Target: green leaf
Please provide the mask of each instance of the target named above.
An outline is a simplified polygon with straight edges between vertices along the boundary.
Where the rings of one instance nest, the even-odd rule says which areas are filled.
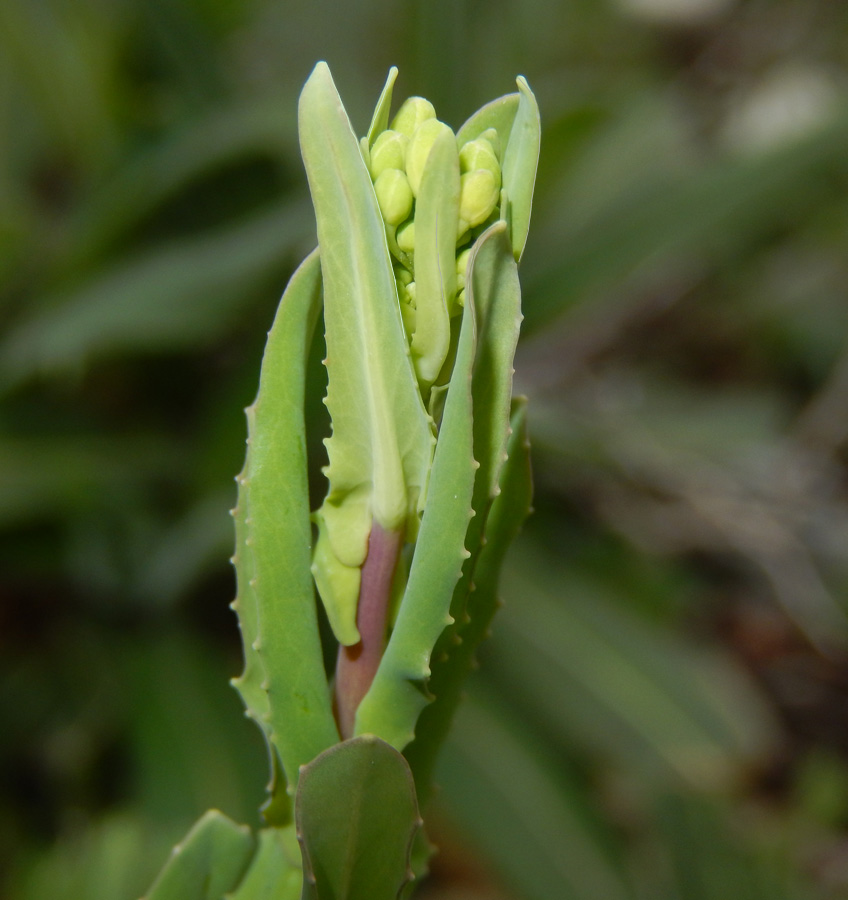
[[[292,790],[300,767],[338,739],[330,704],[319,637],[310,564],[311,541],[303,412],[306,359],[321,302],[321,276],[317,250],[297,270],[285,291],[266,345],[257,399],[247,411],[249,436],[246,466],[238,479],[240,500],[234,513],[238,543],[234,559],[238,582],[237,608],[242,629],[246,663],[245,672],[235,683],[243,695],[250,714],[260,722],[278,752]]]
[[[517,79],[518,93],[506,95],[485,105],[467,120],[457,134],[458,147],[474,139],[492,127],[499,133],[496,149],[501,163],[503,188],[508,200],[509,210],[501,210],[501,215],[509,221],[511,239],[516,260],[520,259],[527,239],[540,143],[540,123],[538,107],[534,96],[523,76]]]
[[[421,180],[415,214],[415,244],[414,265],[416,289],[415,331],[411,344],[412,358],[424,395],[438,376],[449,350],[451,335],[449,308],[456,293],[456,247],[460,184],[459,164],[455,137],[448,126],[443,126],[428,155]]]
[[[302,849],[304,878],[303,900],[395,900],[411,876],[410,855],[413,839],[421,823],[411,774],[404,758],[390,746],[372,735],[350,739],[329,749],[302,770],[296,801],[296,822]]]
[[[488,103],[476,111],[461,127],[457,133],[457,143],[460,148],[466,143],[479,137],[484,131],[493,128],[497,131],[498,141],[494,148],[497,152],[498,158],[502,160],[506,149],[508,138],[517,114],[520,98],[518,92],[500,97]]]
[[[516,114],[502,161],[502,172],[503,186],[508,199],[511,239],[516,260],[520,259],[525,245],[529,229],[535,180],[539,154],[541,130],[539,112],[535,98],[523,76],[517,80],[520,98]]]
[[[526,426],[526,399],[514,400],[507,460],[501,471],[500,490],[493,503],[486,524],[485,534],[486,540],[479,552],[474,569],[474,590],[469,592],[470,581],[464,578],[456,588],[464,593],[461,602],[466,605],[467,623],[456,631],[461,641],[443,640],[445,653],[434,662],[429,687],[435,697],[434,702],[422,711],[415,739],[404,751],[414,775],[420,802],[424,805],[428,799],[436,756],[449,730],[453,716],[463,694],[465,679],[473,667],[478,646],[487,635],[498,605],[498,583],[504,557],[530,511],[532,495],[532,476]]]
[[[430,674],[429,660],[435,643],[445,628],[453,622],[449,612],[451,599],[468,552],[465,548],[465,537],[472,512],[471,501],[477,464],[473,457],[471,373],[475,347],[475,325],[473,303],[470,297],[466,303],[455,364],[448,393],[428,491],[428,497],[412,562],[407,586],[393,630],[373,683],[359,707],[356,718],[356,734],[377,733],[399,750],[412,740],[418,715],[429,700],[426,681]]]
[[[422,800],[428,791],[434,756],[446,735],[461,692],[461,685],[473,664],[475,651],[488,629],[496,607],[500,563],[529,510],[532,488],[527,445],[524,403],[516,406],[510,423],[513,359],[521,320],[520,295],[516,264],[503,222],[496,223],[476,241],[469,263],[467,292],[477,314],[478,336],[472,381],[474,454],[480,465],[474,484],[473,501],[474,515],[467,529],[466,545],[471,555],[453,595],[450,614],[460,623],[456,630],[462,641],[457,644],[452,634],[443,634],[434,656],[433,675],[429,688],[436,697],[435,707],[424,710],[415,743],[407,750]],[[490,510],[498,516],[489,529]]]
[[[391,104],[394,84],[398,73],[397,67],[392,66],[389,71],[386,82],[375,109],[367,135],[368,148],[372,147],[377,136],[388,127]]]
[[[303,877],[300,855],[293,826],[283,829],[273,828],[260,830],[258,834],[258,847],[249,869],[238,887],[231,893],[226,894],[226,900],[300,900]]]
[[[474,491],[475,517],[469,527],[468,549],[474,554],[486,524],[489,505],[499,492],[501,470],[507,457],[507,444],[510,434],[510,411],[514,370],[513,363],[522,319],[520,287],[516,263],[512,253],[504,222],[496,222],[475,243],[469,262],[467,290],[472,298],[477,319],[478,339],[473,371],[472,388],[474,415],[474,454],[480,465]]]
[[[360,566],[364,560],[373,516],[385,530],[414,529],[426,486],[435,438],[415,381],[402,325],[394,277],[380,211],[366,165],[326,64],[319,62],[302,91],[299,110],[299,124],[302,152],[315,208],[324,283],[324,316],[329,384],[326,402],[333,424],[333,435],[327,440],[329,493],[320,511],[334,555],[347,567]],[[352,593],[335,605],[355,620],[356,595]]]
[[[201,817],[183,841],[175,847],[169,860],[143,900],[221,900],[222,895],[231,890],[238,884],[247,868],[255,850],[256,842],[248,827],[237,824],[216,810],[210,810]]]

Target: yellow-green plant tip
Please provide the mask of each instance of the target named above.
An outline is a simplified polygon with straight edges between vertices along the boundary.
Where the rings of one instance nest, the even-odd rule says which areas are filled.
[[[456,258],[456,271],[459,276],[465,277],[471,253],[472,247],[467,247],[458,254]]]
[[[398,298],[401,306],[409,306],[414,309],[416,305],[415,300],[415,282],[405,282],[397,279]]]
[[[456,302],[459,307],[464,308],[465,304],[465,296],[466,292],[464,287],[460,290],[459,290],[456,296]]]
[[[418,126],[411,138],[407,149],[406,162],[406,172],[413,193],[417,198],[424,170],[430,151],[439,135],[446,131],[452,133],[449,126],[435,119],[428,119]]]
[[[404,285],[410,284],[413,280],[413,275],[405,266],[399,265],[395,265],[394,270],[396,280]]]
[[[489,127],[478,136],[478,139],[486,140],[490,144],[499,160],[500,162],[500,139],[498,131],[493,127]]]
[[[497,205],[499,194],[499,186],[493,174],[488,169],[479,169],[461,175],[460,204],[459,213],[460,231],[466,230],[482,223],[491,215]]]
[[[405,331],[409,340],[414,333],[417,321],[416,302],[416,286],[414,281],[405,284],[398,281],[398,291],[400,303],[400,309]],[[407,540],[415,540],[410,533],[409,525],[407,528],[407,532],[406,536]]]
[[[376,180],[385,169],[395,169],[404,170],[406,153],[409,140],[408,136],[399,132],[387,129],[378,136],[370,151],[370,170],[372,179]]]
[[[384,221],[391,225],[398,225],[409,217],[413,204],[413,195],[406,175],[398,169],[390,168],[383,171],[376,180],[374,185],[377,198]]]
[[[414,252],[415,234],[415,227],[413,219],[398,227],[396,234],[396,240],[399,248],[404,252],[410,254]]]
[[[480,169],[485,169],[491,172],[495,177],[498,188],[500,188],[501,172],[497,157],[491,143],[487,140],[479,138],[465,144],[459,151],[460,169],[462,174]]]
[[[433,104],[421,97],[413,96],[404,101],[391,123],[392,130],[411,136],[419,125],[426,120],[437,118]]]

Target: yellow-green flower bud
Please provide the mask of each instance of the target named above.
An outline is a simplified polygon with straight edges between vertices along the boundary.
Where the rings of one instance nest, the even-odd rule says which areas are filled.
[[[457,291],[464,290],[466,283],[466,272],[471,251],[471,247],[468,247],[456,256],[456,285]]]
[[[499,160],[500,160],[500,139],[497,130],[494,128],[488,128],[478,136],[478,138],[489,142]]]
[[[398,278],[397,282],[398,290],[398,295],[400,302],[400,308],[402,319],[406,333],[411,338],[415,331],[417,310],[416,305],[416,285],[414,281],[407,283],[402,283]]]
[[[413,194],[417,197],[420,184],[426,162],[433,145],[440,134],[446,130],[452,134],[449,126],[435,119],[427,119],[415,131],[407,148],[406,161],[406,171]]]
[[[413,275],[405,266],[399,265],[395,265],[393,269],[396,280],[399,284],[406,285],[410,284],[413,280]]]
[[[480,224],[488,218],[494,210],[499,200],[499,187],[493,174],[488,169],[479,169],[463,174],[460,179],[460,195],[458,232],[461,236],[467,229]]]
[[[465,277],[471,253],[471,247],[469,246],[459,253],[456,258],[456,273],[464,279]]]
[[[501,172],[497,157],[491,144],[488,140],[478,138],[465,144],[459,151],[460,169],[461,173],[472,172],[479,169],[489,170],[495,178],[498,190],[500,190]]]
[[[390,225],[398,225],[409,217],[412,210],[413,196],[406,175],[397,168],[389,168],[382,171],[373,185],[384,221]]]
[[[391,124],[391,129],[411,137],[418,126],[424,121],[436,118],[436,112],[431,102],[423,98],[414,96],[406,99],[396,114]]]
[[[459,308],[464,308],[465,304],[466,291],[464,287],[463,289],[459,290],[456,296],[456,303]]]
[[[404,252],[410,254],[414,252],[415,226],[413,220],[409,220],[399,227],[396,233],[396,240],[399,248]]]
[[[386,130],[377,137],[370,151],[370,170],[372,179],[376,180],[385,169],[398,169],[403,171],[405,167],[405,157],[409,139],[407,135],[391,130]]]

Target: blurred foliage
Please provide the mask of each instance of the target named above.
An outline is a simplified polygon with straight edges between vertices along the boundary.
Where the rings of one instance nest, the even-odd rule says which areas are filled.
[[[526,320],[516,379],[530,400],[538,510],[507,565],[503,611],[440,768],[436,870],[421,897],[595,900],[827,899],[848,896],[848,625],[845,600],[848,583],[848,251],[848,6],[823,0],[360,0],[351,4],[218,0],[3,0],[0,7],[0,550],[0,895],[6,900],[130,900],[140,894],[174,839],[209,805],[254,822],[266,772],[261,742],[225,681],[239,669],[228,514],[263,343],[281,287],[314,238],[296,140],[296,96],[315,59],[328,59],[360,129],[391,63],[401,67],[400,93],[426,94],[453,124],[525,73],[541,101],[544,137],[534,223],[523,266]]]

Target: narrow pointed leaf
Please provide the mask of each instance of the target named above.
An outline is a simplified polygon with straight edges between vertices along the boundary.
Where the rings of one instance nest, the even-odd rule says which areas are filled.
[[[518,77],[518,93],[507,95],[489,103],[476,112],[460,129],[457,136],[459,146],[478,137],[487,129],[494,128],[498,133],[498,144],[495,148],[501,161],[503,188],[509,204],[509,210],[501,210],[501,215],[510,222],[510,232],[515,258],[520,259],[527,238],[538,159],[541,133],[538,105],[524,77]]]
[[[370,149],[378,135],[388,127],[391,104],[394,84],[399,70],[393,65],[389,71],[385,85],[382,91],[374,112],[367,136],[367,142]]]
[[[510,434],[510,409],[514,371],[513,364],[522,318],[520,288],[516,264],[503,221],[497,222],[486,231],[476,243],[469,262],[468,281],[477,319],[478,347],[474,363],[472,387],[474,414],[474,454],[480,465],[474,491],[475,518],[469,526],[468,548],[473,553],[478,545],[485,526],[489,505],[498,493],[501,470],[507,457],[507,444]]]
[[[246,870],[255,851],[256,842],[248,827],[237,824],[216,810],[210,810],[196,823],[182,842],[175,847],[169,860],[143,900],[218,900],[237,885]]]
[[[359,565],[364,560],[372,514],[387,531],[401,529],[425,490],[434,441],[430,424],[415,382],[402,325],[393,272],[378,203],[360,149],[326,64],[319,62],[303,89],[298,112],[301,146],[316,215],[324,285],[324,311],[329,387],[326,401],[333,423],[333,435],[327,440],[329,493],[322,510],[331,544],[346,566]]]
[[[474,590],[468,593],[468,583],[464,579],[456,588],[467,592],[461,603],[466,606],[467,623],[457,631],[461,641],[442,642],[447,652],[434,665],[429,686],[435,697],[434,702],[423,710],[413,743],[404,752],[414,774],[420,801],[423,807],[428,798],[437,753],[448,733],[453,716],[461,698],[465,679],[473,666],[477,647],[487,635],[498,605],[498,585],[504,557],[530,511],[532,496],[532,477],[526,423],[526,399],[518,398],[514,400],[507,460],[501,470],[500,491],[492,504],[486,524],[485,543],[480,550],[474,569]]]
[[[520,259],[526,242],[530,221],[534,188],[539,154],[541,132],[539,110],[534,96],[523,76],[517,79],[520,98],[516,115],[502,161],[503,186],[509,202],[509,214],[511,237],[516,260]]]
[[[448,354],[451,336],[449,306],[456,292],[456,247],[460,184],[459,162],[455,137],[445,125],[429,152],[421,181],[415,215],[415,235],[416,323],[411,349],[416,372],[423,389],[427,390],[436,379]]]
[[[296,802],[296,822],[302,851],[304,876],[302,900],[395,900],[410,877],[410,854],[414,836],[421,823],[411,774],[404,758],[386,743],[371,735],[345,741],[322,754],[302,770]]]
[[[413,739],[415,724],[422,709],[430,700],[426,683],[430,673],[430,656],[439,636],[452,621],[449,613],[452,596],[468,553],[465,547],[465,537],[472,512],[471,504],[476,464],[473,458],[471,375],[475,344],[474,305],[469,297],[464,311],[458,351],[446,403],[428,491],[428,498],[410,570],[409,580],[388,645],[372,685],[359,707],[356,719],[356,734],[376,733],[400,750]]]
[[[248,410],[249,444],[245,467],[238,479],[239,499],[236,515],[237,536],[242,539],[235,558],[239,590],[238,605],[246,657],[245,673],[236,682],[252,715],[263,722],[292,786],[296,781],[298,768],[338,739],[326,684],[310,569],[311,541],[306,464],[305,428],[303,415],[305,362],[321,301],[319,260],[316,251],[297,269],[283,297],[265,349],[257,399]]]

